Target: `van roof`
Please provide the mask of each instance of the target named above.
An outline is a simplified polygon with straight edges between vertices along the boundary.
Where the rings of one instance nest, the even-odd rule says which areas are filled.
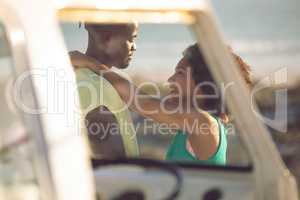
[[[187,0],[189,1],[183,0],[53,0],[54,4],[55,4],[55,8],[59,9],[68,8],[82,8],[89,9],[112,10],[166,10],[170,10],[187,11],[198,10],[206,6],[208,1],[200,0]]]
[[[181,0],[151,0],[153,1],[145,0],[99,0],[54,0],[55,8],[59,11],[58,14],[59,18],[64,21],[78,21],[95,22],[120,23],[134,21],[157,23],[182,23],[190,24],[194,22],[194,18],[191,14],[193,11],[210,10],[207,1],[201,0],[191,0],[187,1]],[[130,15],[128,15],[128,11],[130,11]]]

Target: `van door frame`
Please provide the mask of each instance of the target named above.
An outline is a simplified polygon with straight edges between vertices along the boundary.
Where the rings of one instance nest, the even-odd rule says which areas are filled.
[[[34,74],[30,77],[30,86],[34,99],[34,107],[39,113],[43,109],[48,109],[48,99],[67,104],[67,107],[63,114],[59,113],[49,113],[48,111],[35,114],[22,113],[26,124],[29,125],[33,135],[34,144],[36,148],[34,156],[34,164],[37,174],[40,195],[41,199],[62,200],[68,199],[89,200],[95,199],[96,195],[93,177],[85,135],[76,133],[84,128],[80,117],[80,113],[76,110],[79,100],[76,88],[71,87],[67,94],[67,99],[63,96],[53,94],[45,93],[44,88],[40,87],[41,84]],[[18,1],[4,0],[0,2],[0,15],[7,30],[7,36],[15,64],[16,72],[16,77],[24,72],[31,72],[35,70],[46,70],[50,67],[56,70],[63,70],[65,74],[65,81],[67,81],[67,86],[76,86],[76,81],[74,72],[63,42],[56,19],[52,1],[46,0],[22,0]],[[71,117],[75,124],[66,124]],[[49,50],[55,50],[50,55]],[[60,84],[57,81],[53,84]],[[26,99],[26,102],[33,99]]]
[[[48,200],[55,199],[55,192],[52,174],[51,173],[48,152],[47,143],[43,133],[42,123],[38,115],[31,115],[18,110],[23,121],[25,127],[32,131],[32,135],[30,135],[29,139],[33,139],[34,143],[33,148],[33,164],[35,168],[37,181],[38,182],[39,194],[42,199]],[[14,79],[24,71],[28,69],[29,63],[27,58],[26,43],[25,33],[20,22],[17,18],[17,13],[8,5],[4,2],[0,1],[0,19],[5,29],[5,33],[8,43],[9,47],[9,51],[12,56],[13,70]],[[31,78],[30,81],[26,82],[27,86],[30,90],[34,99],[24,99],[24,104],[33,102],[34,109],[38,109],[38,102],[35,95],[34,88]]]

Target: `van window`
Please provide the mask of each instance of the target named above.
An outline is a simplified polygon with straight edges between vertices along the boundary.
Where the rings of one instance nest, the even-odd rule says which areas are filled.
[[[183,56],[185,49],[189,46],[194,44],[196,40],[192,28],[183,24],[138,24],[138,30],[137,37],[133,39],[136,45],[136,51],[133,51],[133,56],[128,63],[128,66],[118,67],[112,67],[113,70],[131,81],[142,91],[152,96],[161,100],[170,94],[170,84],[168,80],[175,72],[182,73],[175,68]],[[170,127],[170,124],[160,123],[128,107],[139,147],[139,157],[165,160],[176,133],[182,132],[183,137],[176,142],[187,141],[178,148],[183,148],[182,153],[186,155],[176,161],[190,163],[190,156],[194,159],[194,153],[191,149],[189,140],[185,138],[184,131]],[[228,113],[229,123],[223,124],[218,111],[213,111],[211,116],[222,124],[222,129],[226,129],[227,133],[220,137],[227,141],[226,156],[226,166],[249,166],[251,162],[249,158],[244,144],[240,142],[238,131],[244,131],[235,129],[236,119]],[[107,56],[112,47],[103,45],[104,40],[98,38],[88,39],[88,32],[84,25],[76,22],[72,23],[67,23],[63,22],[61,26],[65,41],[68,51],[81,51],[84,55],[87,51],[89,45],[93,46]],[[205,96],[212,99],[208,104],[215,102],[213,98],[219,98],[221,94],[210,95]],[[201,83],[201,75],[187,78],[191,79],[195,79],[200,78],[197,83]],[[207,85],[207,87],[222,87],[227,85],[218,84],[216,85]],[[102,56],[97,57],[97,51],[92,54],[88,54],[100,60]],[[227,113],[226,102],[223,102],[223,111]],[[112,62],[107,64],[114,66],[117,62]],[[216,164],[213,162],[204,162],[206,164]],[[122,44],[117,45],[122,49]],[[203,162],[191,162],[199,164]],[[201,73],[201,69],[200,71],[193,73]],[[183,158],[188,155],[188,159]],[[95,24],[101,26],[102,24]],[[106,60],[104,62],[111,62]],[[221,108],[221,101],[219,105]]]

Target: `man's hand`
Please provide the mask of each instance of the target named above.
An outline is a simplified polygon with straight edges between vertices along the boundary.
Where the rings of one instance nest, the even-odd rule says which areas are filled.
[[[99,74],[101,70],[107,70],[108,68],[108,67],[101,63],[97,60],[96,59],[86,55],[78,51],[70,51],[69,54],[71,62],[75,69],[78,68],[88,68],[98,74]]]

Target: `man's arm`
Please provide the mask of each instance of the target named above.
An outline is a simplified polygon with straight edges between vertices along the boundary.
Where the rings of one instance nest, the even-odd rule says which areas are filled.
[[[94,158],[108,158],[121,157],[125,156],[125,151],[120,131],[118,122],[115,116],[109,111],[107,107],[103,106],[99,106],[99,107],[92,110],[87,114],[85,119],[86,121],[86,125],[88,132],[88,137],[89,141],[92,151]]]

